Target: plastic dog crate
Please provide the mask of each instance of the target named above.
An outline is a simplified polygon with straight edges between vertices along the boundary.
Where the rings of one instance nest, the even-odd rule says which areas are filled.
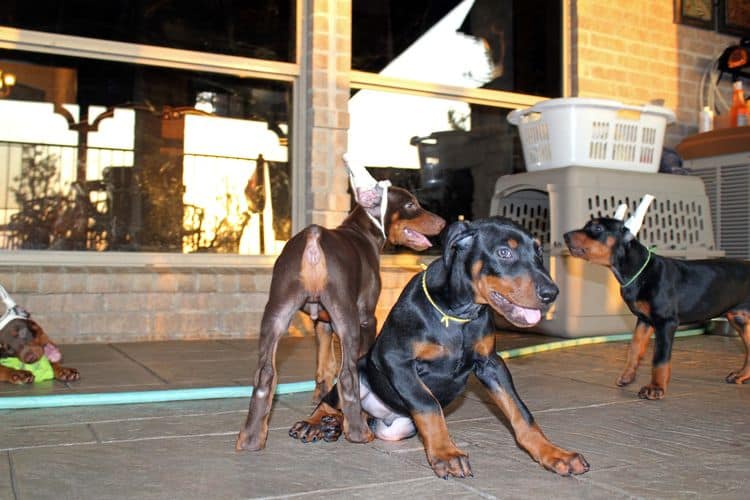
[[[559,98],[543,101],[529,108],[515,110],[508,115],[508,122],[518,126],[527,170],[534,171],[571,166],[583,166],[655,173],[659,167],[666,125],[675,121],[675,114],[665,107],[650,105],[638,106],[626,105],[615,100],[584,98]]]
[[[582,167],[568,167],[544,171],[524,173],[501,177],[496,184],[490,213],[510,218],[523,226],[544,244],[546,264],[560,291],[557,301],[542,321],[532,331],[563,337],[577,337],[630,332],[636,321],[620,297],[619,285],[609,269],[571,256],[564,243],[563,233],[580,228],[593,217],[612,216],[619,203],[626,203],[629,208],[628,216],[633,213],[643,195],[649,193],[655,196],[637,238],[646,245],[655,245],[657,255],[691,259],[723,256],[723,252],[715,250],[709,203],[702,180],[697,177],[663,174],[643,174],[632,172]]]

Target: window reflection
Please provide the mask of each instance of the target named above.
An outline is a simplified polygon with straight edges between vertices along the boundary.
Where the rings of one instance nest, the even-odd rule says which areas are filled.
[[[254,0],[250,2],[232,2],[220,1],[186,2],[179,0],[109,0],[96,2],[75,0],[4,0],[0,6],[0,25],[46,32],[223,54],[292,62],[295,58],[295,32],[296,0]]]
[[[0,226],[0,246],[7,249],[31,249],[233,253],[252,254],[277,253],[290,234],[288,105],[290,92],[289,84],[72,58],[6,52],[0,53],[0,67],[11,68],[18,80],[8,97],[0,99]]]
[[[462,87],[502,90],[552,97],[560,97],[562,90],[562,2],[545,0],[415,0],[408,2],[395,2],[391,0],[352,0],[352,69],[394,77]]]
[[[471,219],[488,216],[495,183],[500,176],[525,170],[516,128],[507,123],[506,117],[509,110],[466,103],[460,101],[423,97],[379,91],[359,90],[350,98],[349,148],[361,158],[376,178],[389,180],[416,193],[421,204],[450,221],[456,221],[460,216]]]

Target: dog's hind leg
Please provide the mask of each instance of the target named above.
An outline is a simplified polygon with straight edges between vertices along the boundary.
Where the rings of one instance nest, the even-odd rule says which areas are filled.
[[[648,346],[649,340],[654,330],[652,326],[639,319],[636,325],[632,339],[629,347],[626,364],[622,373],[616,382],[619,387],[625,386],[633,382],[635,378],[637,369],[643,357]]]
[[[742,384],[750,379],[750,309],[745,309],[739,310],[735,309],[727,313],[726,316],[733,328],[737,331],[743,342],[745,353],[745,358],[743,367],[739,370],[731,372],[725,379],[727,383]]]
[[[239,433],[236,443],[236,450],[258,451],[265,447],[268,431],[268,420],[277,381],[277,375],[275,363],[276,352],[280,338],[287,331],[293,315],[301,305],[291,300],[277,302],[273,300],[269,300],[264,312],[261,324],[258,366],[256,371],[248,415],[244,426]]]
[[[315,330],[317,350],[317,356],[316,373],[315,377],[316,385],[313,396],[313,403],[316,404],[320,402],[323,396],[331,390],[337,373],[337,363],[335,354],[332,329],[330,323],[321,321],[315,321]]]

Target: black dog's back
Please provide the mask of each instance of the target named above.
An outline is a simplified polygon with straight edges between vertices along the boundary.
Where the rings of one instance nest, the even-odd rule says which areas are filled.
[[[725,313],[733,307],[747,303],[750,299],[750,266],[742,262],[729,259],[684,260],[665,257],[653,256],[654,262],[644,273],[644,282],[640,289],[652,288],[654,297],[660,296],[657,300],[673,304],[681,324],[706,321]]]

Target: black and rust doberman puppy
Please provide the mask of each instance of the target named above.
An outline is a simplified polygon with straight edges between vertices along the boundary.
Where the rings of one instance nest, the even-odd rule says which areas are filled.
[[[0,328],[0,357],[18,357],[23,363],[30,364],[35,363],[45,354],[53,369],[55,380],[66,382],[78,380],[80,375],[77,369],[60,366],[62,356],[60,350],[49,338],[42,328],[24,312],[20,311],[18,315],[9,321]],[[14,384],[25,384],[34,382],[34,375],[26,370],[19,370],[0,365],[0,382],[8,382]]]
[[[491,310],[497,311],[515,325],[525,327],[536,324],[557,296],[558,290],[543,265],[541,247],[522,228],[509,220],[497,217],[468,222],[454,222],[443,236],[444,255],[411,280],[392,309],[373,347],[359,363],[362,406],[371,418],[370,423],[377,437],[384,440],[400,440],[418,433],[424,444],[428,461],[438,477],[472,475],[467,455],[455,446],[448,432],[442,409],[464,391],[470,373],[474,373],[509,420],[519,444],[538,462],[546,468],[562,475],[585,473],[590,467],[582,455],[556,447],[546,438],[517,393],[505,362],[497,355]],[[331,391],[306,421],[296,423],[290,430],[290,435],[305,442],[337,439],[341,431],[341,416],[337,392]]]
[[[313,224],[294,236],[285,246],[274,266],[269,298],[262,318],[260,334],[259,359],[247,420],[236,441],[236,450],[261,450],[265,445],[268,429],[267,423],[276,384],[275,354],[280,337],[287,331],[293,315],[301,309],[313,318],[318,342],[317,394],[324,394],[331,390],[336,373],[336,361],[333,354],[331,333],[332,329],[340,339],[342,358],[338,381],[343,401],[345,437],[352,442],[369,442],[373,436],[361,411],[356,365],[357,359],[368,350],[375,338],[376,330],[375,311],[381,288],[379,269],[379,253],[386,239],[392,244],[406,246],[415,250],[424,250],[432,245],[425,235],[438,235],[446,224],[443,219],[423,209],[414,196],[404,189],[394,187],[382,189],[379,184],[369,192],[359,191],[359,203],[340,226],[332,231]],[[382,203],[386,203],[385,211],[381,211]]]
[[[642,387],[638,394],[641,399],[661,399],[665,396],[671,373],[671,355],[675,331],[680,324],[702,322],[724,314],[743,340],[745,348],[745,362],[741,370],[732,372],[725,378],[728,383],[742,384],[750,378],[748,355],[750,347],[750,266],[727,259],[712,259],[685,261],[656,255],[637,240],[622,220],[615,218],[596,218],[588,222],[582,229],[568,232],[563,236],[572,255],[610,268],[621,286],[620,291],[622,297],[637,320],[624,371],[615,382],[619,386],[626,386],[634,381],[637,368],[646,351],[651,335],[655,335],[651,382]]]

